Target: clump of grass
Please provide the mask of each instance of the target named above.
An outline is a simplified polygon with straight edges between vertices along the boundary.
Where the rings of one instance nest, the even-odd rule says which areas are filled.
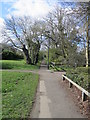
[[[30,113],[30,111],[32,107],[33,100],[35,95],[38,82],[38,80],[39,76],[36,74],[31,73],[15,72],[4,72],[6,71],[2,72],[2,115],[3,119],[6,118],[15,118],[13,119],[17,118],[21,119],[22,118],[28,118],[28,116]]]

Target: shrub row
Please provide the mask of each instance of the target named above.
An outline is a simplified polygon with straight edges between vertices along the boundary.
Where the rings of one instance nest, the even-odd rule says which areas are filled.
[[[66,76],[72,80],[79,85],[85,89],[88,90],[90,82],[88,78],[88,74],[89,76],[88,71],[90,68],[81,67],[77,67],[79,68],[73,69],[69,70],[71,69],[67,70],[66,75]]]
[[[23,55],[20,55],[15,52],[6,50],[4,50],[2,54],[2,59],[5,60],[12,60],[23,59]]]

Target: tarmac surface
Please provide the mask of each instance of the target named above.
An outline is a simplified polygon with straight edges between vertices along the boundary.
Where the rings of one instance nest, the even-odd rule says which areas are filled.
[[[62,83],[62,74],[64,74],[64,72],[54,72],[46,69],[48,68],[45,68],[45,65],[43,66],[41,66],[41,68],[38,73],[39,73],[40,77],[39,81],[39,85],[37,91],[35,103],[34,103],[32,111],[30,117],[33,118],[84,118],[84,116],[80,113],[79,109],[75,104],[74,102],[68,94],[67,91],[65,91],[60,83]]]

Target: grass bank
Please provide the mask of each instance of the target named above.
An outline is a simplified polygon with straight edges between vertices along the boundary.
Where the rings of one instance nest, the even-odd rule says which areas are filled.
[[[31,70],[38,69],[39,67],[39,65],[30,65],[26,64],[24,60],[0,60],[0,65],[1,67],[0,68],[5,69],[18,69]]]
[[[13,119],[17,118],[19,119],[24,118],[28,118],[28,115],[30,115],[30,113],[32,106],[33,101],[36,91],[36,90],[38,83],[39,76],[36,74],[31,73],[15,72],[2,72],[2,117],[5,118],[13,118]]]

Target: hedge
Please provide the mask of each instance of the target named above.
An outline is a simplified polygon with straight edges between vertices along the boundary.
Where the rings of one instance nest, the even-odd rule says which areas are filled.
[[[20,55],[12,51],[4,50],[2,54],[2,59],[5,60],[12,60],[23,59],[23,55]]]

